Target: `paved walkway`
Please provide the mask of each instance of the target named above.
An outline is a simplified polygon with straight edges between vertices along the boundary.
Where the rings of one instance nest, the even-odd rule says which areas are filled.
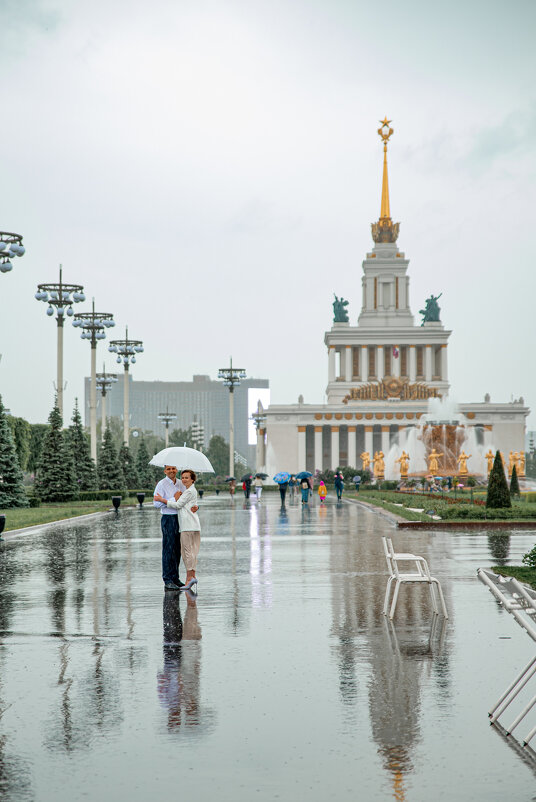
[[[532,644],[476,579],[476,568],[519,557],[535,543],[536,533],[397,532],[385,518],[352,503],[302,510],[298,504],[281,513],[277,498],[266,493],[260,505],[222,497],[204,500],[198,604],[161,590],[159,516],[151,507],[60,527],[9,541],[0,545],[0,796],[4,802],[62,802],[188,798],[199,800],[364,800],[497,800],[534,798],[535,774],[487,723],[487,709],[531,653]],[[379,535],[388,532],[400,546],[425,555],[442,582],[451,619],[433,622],[425,588],[403,588],[393,627],[381,613],[386,576]]]

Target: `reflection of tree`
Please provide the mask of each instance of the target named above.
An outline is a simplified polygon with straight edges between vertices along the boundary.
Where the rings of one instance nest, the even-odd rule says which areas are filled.
[[[507,531],[505,532],[488,534],[488,544],[490,552],[497,565],[507,565],[510,547],[510,540],[511,532]]]

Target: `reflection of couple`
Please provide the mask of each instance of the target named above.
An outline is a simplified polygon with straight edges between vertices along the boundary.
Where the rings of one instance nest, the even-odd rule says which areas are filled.
[[[200,546],[200,525],[197,513],[197,492],[195,487],[196,475],[192,469],[186,469],[182,471],[180,480],[177,479],[177,467],[167,465],[164,469],[166,476],[157,484],[154,495],[154,506],[161,509],[162,549],[162,575],[166,590],[190,590],[197,582],[195,570]],[[181,555],[187,570],[186,583],[180,581],[178,572]]]
[[[186,594],[187,606],[183,624],[180,609],[179,594],[165,594],[163,604],[163,652],[164,662],[162,671],[158,673],[157,682],[158,696],[168,713],[167,726],[169,730],[175,730],[183,726],[199,725],[200,721],[199,690],[200,664],[200,647],[201,631],[197,617],[197,606],[194,594]],[[193,643],[186,644],[187,640]]]

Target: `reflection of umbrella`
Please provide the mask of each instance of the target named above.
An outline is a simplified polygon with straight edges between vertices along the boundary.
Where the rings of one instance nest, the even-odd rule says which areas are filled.
[[[225,482],[236,481],[235,477],[231,476],[225,479]]]
[[[216,473],[208,459],[201,451],[187,447],[173,446],[160,451],[151,459],[149,464],[160,467],[171,466],[175,466],[178,470],[191,469],[195,471]]]
[[[248,473],[248,474],[243,475],[240,480],[240,481],[244,482],[252,478],[252,475]]]
[[[288,472],[278,472],[273,478],[274,481],[279,484],[282,484],[289,481],[290,475]]]
[[[296,478],[299,480],[306,478],[312,477],[312,473],[307,471],[302,471],[296,475]]]
[[[260,478],[260,479],[264,480],[268,478],[268,474],[264,473],[257,473],[255,474],[256,478]]]

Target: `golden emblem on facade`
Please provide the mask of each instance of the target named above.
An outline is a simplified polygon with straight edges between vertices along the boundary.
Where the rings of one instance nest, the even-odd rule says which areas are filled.
[[[351,401],[380,401],[395,398],[402,400],[423,400],[434,397],[442,397],[436,388],[429,387],[427,384],[420,382],[410,384],[408,379],[400,379],[396,377],[386,377],[382,380],[352,388],[343,400],[344,405]]]

